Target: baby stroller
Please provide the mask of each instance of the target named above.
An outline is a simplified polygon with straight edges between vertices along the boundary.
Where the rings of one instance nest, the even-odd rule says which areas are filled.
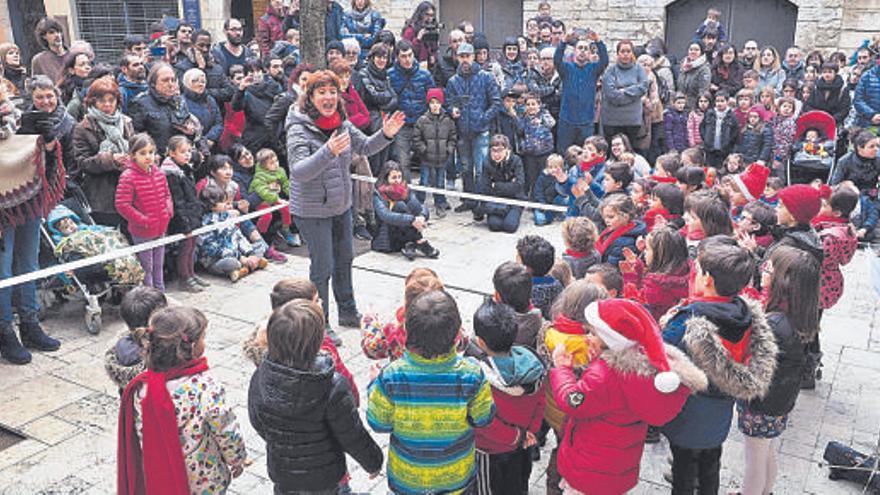
[[[41,312],[46,312],[49,308],[67,301],[69,296],[80,294],[85,304],[84,323],[88,332],[93,335],[98,334],[103,327],[101,302],[109,298],[112,303],[118,304],[123,294],[134,285],[115,283],[103,265],[94,265],[81,268],[43,280],[38,289],[38,296],[41,303]],[[76,260],[82,257],[68,254],[56,254],[59,244],[53,237],[50,221],[45,218],[41,224],[40,268],[44,268]],[[82,192],[78,191],[58,204],[67,208],[84,224],[94,226],[95,223],[89,214],[91,210]]]
[[[834,167],[836,154],[835,145],[837,138],[836,122],[833,116],[823,111],[815,110],[804,113],[796,121],[796,141],[792,151],[792,157],[787,168],[787,178],[789,184],[800,183],[808,183],[817,178],[827,182]],[[810,130],[818,130],[820,134],[818,142],[807,142],[805,135]]]

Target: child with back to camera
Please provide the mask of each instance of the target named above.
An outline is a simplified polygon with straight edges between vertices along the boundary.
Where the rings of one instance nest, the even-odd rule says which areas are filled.
[[[125,389],[120,407],[118,445],[118,492],[131,495],[142,493],[184,494],[189,493],[224,493],[234,477],[242,475],[246,457],[246,451],[238,420],[227,403],[224,387],[213,378],[204,354],[207,320],[201,311],[190,307],[167,307],[156,311],[150,318],[148,326],[139,330],[138,335],[144,341],[146,371],[138,375]]]
[[[582,279],[589,267],[601,261],[601,255],[595,248],[598,232],[593,222],[584,217],[569,217],[562,223],[562,235],[566,248],[561,258],[571,267],[573,278]]]
[[[557,296],[562,292],[563,288],[560,282],[548,274],[553,265],[555,258],[555,248],[544,238],[534,235],[528,235],[521,238],[517,243],[517,262],[521,263],[528,269],[532,276],[532,304],[541,310],[542,315],[549,320],[550,314],[550,308]]]
[[[144,350],[141,340],[136,336],[138,329],[147,327],[149,319],[153,312],[167,306],[166,296],[160,291],[154,288],[146,286],[140,286],[132,289],[123,297],[120,307],[120,314],[128,329],[118,339],[113,346],[105,352],[104,361],[105,369],[112,381],[117,385],[121,397],[126,386],[139,374],[144,371],[145,367],[143,358]]]
[[[495,301],[509,305],[513,308],[517,321],[518,329],[515,341],[515,345],[521,345],[537,350],[537,337],[543,325],[544,320],[540,310],[532,305],[531,300],[532,278],[525,266],[513,261],[506,261],[497,267],[493,275],[494,297]]]
[[[325,323],[322,307],[314,300],[294,299],[275,309],[267,325],[268,354],[252,376],[248,393],[248,411],[251,424],[260,436],[266,440],[268,473],[275,486],[275,493],[338,493],[340,483],[346,475],[346,454],[350,455],[373,477],[382,469],[383,452],[366,430],[357,412],[357,404],[348,380],[336,372],[333,359],[319,351],[325,339]]]

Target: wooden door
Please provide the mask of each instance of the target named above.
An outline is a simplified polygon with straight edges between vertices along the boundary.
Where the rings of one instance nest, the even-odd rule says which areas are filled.
[[[453,29],[463,20],[467,20],[473,23],[476,32],[484,33],[493,49],[499,49],[502,45],[504,38],[510,36],[517,36],[523,33],[523,17],[522,0],[441,0],[439,9],[440,19],[445,25],[441,39],[441,44],[445,45],[448,32]]]

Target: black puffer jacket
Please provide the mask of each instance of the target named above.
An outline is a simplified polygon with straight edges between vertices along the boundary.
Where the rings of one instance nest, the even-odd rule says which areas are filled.
[[[787,317],[782,313],[767,313],[767,321],[771,328],[778,347],[777,362],[773,378],[765,398],[751,401],[748,406],[751,411],[773,416],[781,416],[787,414],[793,410],[800,389],[801,371],[805,360],[804,347],[798,336],[791,327]]]
[[[233,111],[245,111],[246,123],[241,139],[243,144],[254,153],[265,146],[273,149],[280,148],[280,142],[275,139],[277,129],[271,127],[265,118],[274,101],[275,96],[283,92],[283,87],[276,81],[269,77],[265,77],[262,82],[252,85],[244,91],[238,90],[233,97],[231,103]]]
[[[415,124],[412,142],[412,148],[416,155],[420,157],[422,165],[437,168],[445,166],[448,157],[454,154],[457,142],[457,130],[454,120],[441,110],[440,114],[434,116],[430,111],[421,116]]]
[[[195,182],[192,169],[189,165],[179,167],[169,156],[163,163],[161,169],[165,175],[172,197],[174,209],[174,214],[169,225],[169,232],[174,233],[187,233],[201,226],[203,207],[197,196]]]
[[[835,185],[845,180],[849,180],[853,182],[860,191],[868,193],[873,198],[877,197],[876,191],[878,179],[880,175],[880,158],[869,159],[859,156],[857,151],[852,151],[845,155],[836,165],[830,181],[830,185]]]
[[[183,97],[178,95],[168,98],[159,95],[153,88],[149,88],[146,93],[141,93],[128,104],[127,111],[132,120],[132,124],[135,132],[145,132],[151,136],[155,142],[158,153],[163,154],[167,147],[168,140],[174,135],[183,134],[181,129],[188,119],[196,119],[190,113]],[[194,136],[187,136],[191,141]]]
[[[386,70],[377,68],[371,60],[359,72],[359,83],[355,88],[370,113],[370,132],[374,132],[382,127],[382,111],[388,116],[398,108],[397,96],[392,87]]]
[[[700,125],[700,135],[704,144],[705,149],[709,151],[719,151],[723,153],[730,153],[738,141],[739,135],[739,126],[732,110],[728,110],[725,115],[721,127],[720,149],[715,150],[714,145],[714,141],[716,126],[717,114],[715,110],[711,110],[706,112],[703,120]]]
[[[519,156],[511,153],[509,158],[505,162],[497,163],[490,159],[486,160],[483,170],[481,186],[481,194],[513,199],[526,199],[524,192],[524,170],[522,162]]]
[[[810,98],[804,103],[804,111],[817,110],[823,111],[832,115],[839,126],[842,126],[849,113],[851,106],[851,100],[849,92],[845,87],[843,79],[839,76],[835,76],[835,78],[829,83],[822,78],[816,80],[816,86],[810,95]]]
[[[447,83],[457,71],[458,63],[456,56],[452,51],[451,48],[447,48],[446,52],[439,59],[434,68],[433,75],[434,80],[437,84],[437,87],[445,88]]]
[[[258,367],[251,379],[248,395],[248,411],[251,424],[260,436],[266,440],[268,473],[275,485],[276,493],[329,490],[335,488],[346,472],[345,453],[349,454],[369,473],[376,473],[382,468],[383,456],[382,451],[365,429],[360,419],[348,381],[335,372],[332,359],[320,353],[312,369],[308,371],[298,370],[277,364],[267,357]]]

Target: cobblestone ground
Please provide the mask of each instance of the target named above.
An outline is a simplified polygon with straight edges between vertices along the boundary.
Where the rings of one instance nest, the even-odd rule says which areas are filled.
[[[21,367],[0,364],[0,423],[23,434],[28,438],[0,452],[0,494],[115,493],[115,469],[118,393],[103,371],[102,355],[123,327],[116,309],[105,305],[105,331],[94,337],[84,332],[82,304],[71,302],[50,311],[44,327],[64,342],[60,352],[35,355],[32,365]],[[869,254],[861,251],[846,270],[846,296],[823,320],[824,376],[816,390],[802,393],[781,444],[780,475],[774,493],[860,493],[860,488],[845,482],[830,482],[821,457],[827,441],[838,440],[863,451],[873,451],[877,446],[880,415],[880,335],[876,331],[877,298],[869,283]],[[527,214],[517,235],[489,233],[484,225],[473,225],[469,215],[452,215],[431,225],[428,238],[443,252],[438,260],[407,262],[404,258],[367,252],[355,259],[354,283],[360,309],[390,316],[402,297],[402,277],[417,265],[435,268],[458,301],[467,329],[475,309],[491,288],[491,276],[498,263],[514,258],[516,238],[527,233],[540,233],[562,249],[558,227],[535,227]],[[293,257],[284,265],[274,265],[235,284],[212,278],[213,287],[204,294],[192,295],[173,290],[168,294],[175,303],[196,305],[209,316],[207,354],[214,374],[225,384],[229,401],[239,418],[253,465],[231,484],[230,493],[267,494],[273,492],[266,471],[265,445],[248,424],[245,393],[254,366],[240,354],[240,341],[269,310],[268,294],[272,285],[283,276],[308,276],[308,259]],[[641,481],[634,493],[662,493],[670,491],[662,476],[669,447],[662,443],[646,447],[641,467]],[[736,491],[742,472],[742,440],[734,427],[723,452],[722,491]],[[348,329],[340,333],[346,344],[339,351],[363,391],[367,383],[369,363],[360,351],[358,330]],[[355,492],[387,493],[384,477],[371,480],[355,463],[349,462]],[[545,470],[552,438],[533,472],[531,493],[545,493]],[[382,446],[388,444],[388,435],[375,435]]]

